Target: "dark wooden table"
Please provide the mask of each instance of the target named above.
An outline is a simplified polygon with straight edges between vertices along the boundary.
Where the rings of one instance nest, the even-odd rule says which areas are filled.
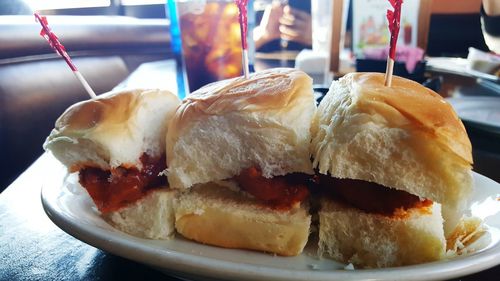
[[[182,280],[161,273],[152,268],[105,252],[84,243],[65,233],[52,223],[43,211],[40,198],[40,194],[47,166],[47,155],[42,155],[0,195],[0,280]],[[500,142],[481,132],[469,131],[474,145],[474,154],[476,165],[485,166],[492,168],[478,171],[489,177],[498,179],[500,160]],[[124,82],[121,87],[134,85],[145,86],[131,80],[144,81],[139,77],[158,77],[170,75],[173,70],[168,67],[168,62],[147,65],[132,75],[132,79]],[[500,280],[500,265],[491,269],[457,279],[458,280]],[[164,87],[173,87],[166,77]],[[156,85],[162,87],[162,83]],[[483,154],[487,155],[486,159]]]

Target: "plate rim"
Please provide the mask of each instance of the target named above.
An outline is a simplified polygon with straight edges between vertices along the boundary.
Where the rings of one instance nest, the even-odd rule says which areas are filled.
[[[110,238],[116,230],[103,229],[95,225],[80,224],[58,208],[56,195],[62,193],[61,186],[44,184],[41,190],[41,198],[43,209],[53,223],[65,232],[77,239],[85,243],[110,253],[176,274],[195,274],[200,277],[247,280],[265,279],[270,280],[396,280],[407,280],[449,279],[479,272],[500,264],[500,241],[487,248],[466,256],[457,257],[450,260],[443,260],[429,263],[399,267],[376,269],[368,269],[344,270],[336,269],[325,271],[284,269],[214,259],[197,255],[163,248],[155,250],[146,244],[133,241],[141,238],[131,237],[119,237],[115,239]],[[485,181],[500,186],[497,182],[473,171],[474,182]]]
[[[500,104],[500,97],[490,96],[462,96],[460,97],[449,97],[444,99],[451,105],[458,116],[464,123],[468,123],[472,126],[495,133],[500,133],[500,125],[496,125],[475,120],[462,116],[458,107],[462,105],[465,102],[484,102],[493,101],[496,103]]]

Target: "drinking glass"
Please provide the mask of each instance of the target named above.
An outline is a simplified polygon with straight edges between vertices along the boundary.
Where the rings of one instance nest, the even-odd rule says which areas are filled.
[[[209,83],[224,79],[240,76],[242,72],[242,57],[240,29],[238,19],[238,9],[233,0],[167,0],[167,4],[171,22],[172,46],[179,59],[179,63],[183,65],[185,75],[183,84],[189,86],[184,88],[185,93],[192,92]]]

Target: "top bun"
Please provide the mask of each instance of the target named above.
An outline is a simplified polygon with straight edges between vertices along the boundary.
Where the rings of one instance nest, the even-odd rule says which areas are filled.
[[[174,188],[188,188],[195,184],[230,178],[239,174],[241,170],[253,166],[258,166],[262,171],[263,176],[268,178],[293,172],[313,173],[308,148],[310,140],[310,124],[316,108],[312,88],[312,79],[303,72],[295,69],[277,68],[251,74],[248,79],[242,77],[221,81],[204,86],[187,97],[178,108],[173,119],[167,135],[167,173],[170,186]]]
[[[441,96],[417,83],[400,77],[395,76],[391,87],[384,86],[384,73],[352,73],[332,83],[330,90],[321,103],[312,125],[313,139],[311,147],[314,160],[314,166],[319,168],[320,173],[329,174],[334,177],[364,180],[405,191],[443,204],[443,214],[449,230],[458,222],[459,214],[472,190],[471,166],[472,162],[471,144],[463,125],[452,108]]]
[[[55,157],[68,167],[71,172],[77,171],[84,166],[97,167],[106,170],[120,166],[142,168],[140,157],[144,153],[157,158],[165,152],[165,138],[168,122],[180,102],[177,96],[167,91],[136,89],[103,94],[94,99],[83,101],[75,104],[68,108],[57,120],[54,128],[44,144],[44,149],[52,151]]]

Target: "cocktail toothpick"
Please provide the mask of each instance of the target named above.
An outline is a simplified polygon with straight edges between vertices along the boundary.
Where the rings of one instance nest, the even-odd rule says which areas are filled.
[[[42,16],[35,12],[34,14],[36,21],[40,23],[42,28],[39,34],[47,40],[52,49],[64,59],[78,80],[81,82],[85,89],[92,99],[97,97],[95,93],[82,75],[78,70],[67,53],[64,46],[60,42],[58,38],[51,30],[48,25],[48,21],[46,17]]]
[[[389,25],[388,25],[391,36],[390,43],[390,48],[388,57],[387,62],[385,78],[385,82],[384,85],[390,87],[392,84],[393,71],[395,59],[396,50],[396,46],[400,28],[401,7],[404,0],[389,0],[390,3],[394,10],[395,11],[387,10],[387,17]]]
[[[249,78],[249,66],[248,57],[247,34],[248,23],[247,12],[247,4],[248,0],[235,0],[236,5],[238,6],[239,12],[239,18],[241,38],[242,48],[242,65],[245,78]]]

